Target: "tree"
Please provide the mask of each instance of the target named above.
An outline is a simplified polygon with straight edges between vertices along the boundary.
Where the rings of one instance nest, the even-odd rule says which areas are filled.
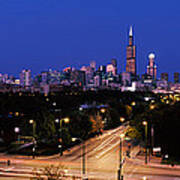
[[[98,114],[96,115],[90,115],[90,121],[92,124],[92,131],[90,132],[94,133],[98,133],[102,130],[104,126],[102,121],[102,117]]]
[[[69,131],[72,137],[78,137],[82,139],[86,139],[89,135],[92,130],[92,123],[89,119],[89,117],[86,113],[86,112],[73,111],[72,113],[71,111],[70,120],[69,127]]]
[[[33,180],[45,180],[43,179],[52,180],[58,180],[63,178],[61,177],[65,177],[65,169],[66,169],[64,165],[60,164],[58,165],[49,165],[44,167],[40,169],[34,169],[33,171],[34,177],[30,179]]]
[[[45,138],[53,140],[55,135],[56,135],[56,129],[54,119],[55,119],[53,115],[49,112],[45,110],[41,111],[36,114],[34,121],[35,120],[37,125],[36,128],[36,136],[37,134],[38,138],[43,139]]]

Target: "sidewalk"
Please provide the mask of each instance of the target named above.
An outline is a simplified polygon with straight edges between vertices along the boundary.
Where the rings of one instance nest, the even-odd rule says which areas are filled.
[[[146,165],[152,167],[167,168],[171,168],[175,170],[175,169],[180,170],[180,165],[176,165],[172,166],[169,164],[162,164],[161,161],[162,163],[161,157],[152,156],[152,154],[149,158],[149,156],[147,157],[148,163]],[[139,146],[134,146],[136,147],[133,147],[130,154],[131,158],[129,159],[135,159],[133,160],[143,165],[145,165],[145,154],[142,150],[143,149]]]

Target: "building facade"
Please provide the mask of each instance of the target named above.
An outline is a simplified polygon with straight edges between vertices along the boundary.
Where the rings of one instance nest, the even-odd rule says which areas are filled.
[[[157,67],[154,60],[155,58],[155,54],[151,53],[150,53],[148,57],[149,57],[149,60],[147,68],[147,74],[151,76],[152,78],[152,79],[156,80],[157,76]]]
[[[31,78],[31,70],[25,69],[26,70],[22,70],[22,72],[20,74],[20,85],[24,87],[27,86],[31,86],[31,81],[32,83]]]
[[[163,80],[168,81],[169,77],[168,78],[168,73],[164,72],[165,73],[161,73],[161,80]]]
[[[176,72],[174,74],[174,83],[179,83],[179,74],[180,73]]]
[[[129,43],[126,50],[126,72],[132,73],[131,74],[136,76],[137,71],[136,68],[136,46],[134,44],[133,33],[132,26],[130,27],[129,36]]]

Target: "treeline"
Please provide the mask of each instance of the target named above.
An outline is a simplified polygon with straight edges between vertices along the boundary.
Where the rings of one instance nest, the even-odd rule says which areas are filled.
[[[67,134],[69,139],[74,136],[83,138],[87,138],[93,134],[99,133],[101,131],[105,128],[106,129],[115,128],[121,124],[120,117],[124,117],[126,121],[131,118],[131,111],[126,107],[131,105],[132,101],[139,102],[143,101],[143,97],[146,95],[139,92],[140,93],[135,93],[105,90],[101,91],[77,91],[75,92],[67,90],[56,94],[52,94],[45,96],[41,94],[21,93],[15,93],[17,94],[10,93],[4,94],[0,94],[0,136],[6,143],[10,143],[17,138],[17,133],[13,132],[15,127],[19,127],[19,134],[25,136],[33,136],[33,129],[32,124],[29,123],[29,120],[34,120],[36,124],[36,134],[37,138],[42,139],[46,139],[50,141],[57,141],[57,137],[59,125],[55,121],[57,118],[60,119],[67,117],[71,120],[68,124],[63,124],[63,134]],[[80,112],[79,107],[83,104],[91,105],[91,108],[87,108]],[[105,105],[105,112],[102,113],[100,110],[100,105]],[[67,137],[63,137],[67,139]]]
[[[134,107],[133,113],[133,117],[131,121],[131,126],[136,128],[139,133],[140,133],[143,140],[145,140],[145,128],[142,123],[145,121],[147,122],[148,130],[147,139],[148,137],[148,148],[152,149],[154,147],[160,147],[161,149],[162,158],[164,159],[166,154],[168,158],[169,159],[179,161],[180,159],[180,145],[179,141],[180,135],[179,131],[180,129],[180,102],[173,101],[170,99],[166,101],[169,103],[165,103],[161,100],[164,98],[159,96],[157,100],[154,102],[149,104],[149,103],[144,106],[141,105],[139,106]]]
[[[59,141],[63,142],[65,147],[68,147],[71,142],[72,137],[77,137],[83,139],[85,139],[103,132],[104,129],[109,129],[117,127],[122,123],[119,119],[123,117],[125,121],[130,121],[133,130],[128,133],[129,136],[137,139],[144,140],[145,136],[144,127],[141,122],[147,121],[148,125],[148,145],[151,149],[153,144],[156,147],[161,147],[163,155],[168,154],[171,158],[180,158],[179,128],[180,130],[180,103],[171,101],[169,98],[168,103],[162,101],[163,96],[154,94],[150,92],[122,92],[114,90],[90,91],[78,91],[66,90],[61,92],[52,94],[45,96],[41,94],[23,93],[14,93],[0,94],[0,138],[7,145],[16,140],[18,135],[27,136],[34,136],[33,131],[33,125],[28,122],[32,120],[36,123],[35,132],[36,139],[40,142],[44,142],[56,145]],[[59,130],[60,123],[55,120],[60,119],[69,118],[69,122],[67,123],[62,122],[61,132]],[[14,131],[15,126],[19,128],[19,132],[18,133]],[[81,106],[87,104],[84,109],[80,108]],[[154,135],[152,138],[152,127],[154,131]],[[144,98],[149,96],[149,100]],[[100,111],[103,107],[104,111]]]

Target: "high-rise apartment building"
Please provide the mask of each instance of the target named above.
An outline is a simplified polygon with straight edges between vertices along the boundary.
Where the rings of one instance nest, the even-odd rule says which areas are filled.
[[[165,80],[168,81],[168,73],[164,72],[166,73],[161,73],[161,80]]]
[[[117,74],[117,60],[113,58],[111,61],[111,63],[114,67],[115,71],[115,74]]]
[[[90,64],[90,66],[94,72],[96,69],[96,62],[95,61],[91,61]]]
[[[129,32],[129,43],[126,50],[126,72],[128,72],[132,74],[132,75],[136,75],[136,70],[137,72],[136,67],[136,46],[134,45],[133,32],[132,26],[131,25]]]
[[[157,77],[157,67],[154,60],[155,58],[155,54],[154,53],[150,53],[148,57],[149,57],[149,60],[147,68],[147,74],[151,76],[153,78],[151,79],[156,79]]]
[[[72,70],[70,74],[70,78],[71,82],[76,84],[80,86],[84,86],[85,84],[85,72],[84,71],[80,71],[80,70],[75,69],[73,70]]]
[[[106,72],[109,73],[111,73],[114,77],[116,74],[117,69],[111,64],[108,64],[106,67]]]
[[[85,72],[85,83],[88,87],[88,84],[92,84],[93,83],[94,69],[93,71],[92,67],[88,66],[84,66],[81,68],[82,69],[80,70]]]
[[[175,72],[174,75],[174,83],[179,83],[179,72]]]
[[[20,74],[20,85],[23,86],[31,86],[31,81],[32,83],[31,78],[31,70],[25,69],[26,70],[22,70],[22,72]]]

